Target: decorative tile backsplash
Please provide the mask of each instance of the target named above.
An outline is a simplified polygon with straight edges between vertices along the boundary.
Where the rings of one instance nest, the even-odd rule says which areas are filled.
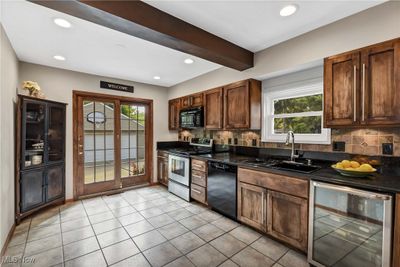
[[[366,155],[382,155],[382,143],[388,143],[393,145],[393,156],[400,156],[400,128],[382,128],[380,129],[332,129],[331,133],[332,141],[345,142],[345,152],[348,153]],[[223,131],[199,129],[197,130],[183,130],[179,132],[179,140],[186,141],[193,137],[204,137],[213,138],[216,144],[223,144],[245,146],[253,146],[271,148],[291,148],[282,143],[261,142],[261,131]],[[312,151],[333,152],[333,145],[304,144],[296,144],[296,149],[308,151]]]

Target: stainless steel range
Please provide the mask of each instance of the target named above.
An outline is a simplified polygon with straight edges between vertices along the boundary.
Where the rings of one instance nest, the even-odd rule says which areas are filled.
[[[190,156],[192,155],[207,154],[212,152],[213,143],[213,139],[203,138],[192,138],[191,142],[189,147],[173,149],[169,151],[169,162],[168,179],[169,177],[168,189],[170,192],[178,196],[187,201],[190,201]]]

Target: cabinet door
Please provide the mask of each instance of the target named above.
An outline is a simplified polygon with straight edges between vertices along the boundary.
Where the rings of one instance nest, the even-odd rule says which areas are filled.
[[[58,105],[48,104],[48,112],[47,135],[47,162],[53,162],[62,161],[64,160],[65,138],[65,107]]]
[[[307,251],[307,240],[308,230],[307,221],[308,217],[307,200],[302,198],[297,197],[273,191],[268,191],[267,226],[267,232],[274,237],[290,244],[304,251]]]
[[[221,87],[222,88],[218,88],[206,91],[204,94],[204,101],[205,113],[204,124],[205,128],[210,129],[222,129],[223,127],[223,88]]]
[[[64,196],[64,191],[65,185],[64,178],[64,166],[62,165],[56,165],[58,166],[53,166],[48,168],[47,170],[46,179],[47,190],[46,191],[46,201],[49,202],[56,199],[60,198]]]
[[[324,117],[325,127],[346,126],[356,125],[359,123],[358,116],[359,112],[358,108],[359,102],[359,70],[360,54],[357,52],[333,57],[325,59],[324,66]]]
[[[372,46],[362,50],[361,67],[361,123],[368,125],[400,125],[400,39]]]
[[[242,222],[260,230],[266,232],[266,198],[267,190],[264,188],[240,182],[238,184],[238,219]]]
[[[181,97],[180,100],[180,104],[182,109],[190,108],[191,106],[191,97],[189,96],[184,96],[186,97]]]
[[[22,131],[21,154],[22,154],[21,161],[21,169],[27,169],[40,166],[45,164],[45,153],[46,145],[45,147],[46,135],[46,103],[40,101],[30,100],[24,100],[22,118]]]
[[[224,124],[225,128],[229,129],[242,128],[250,128],[250,121],[249,98],[249,84],[247,80],[236,83],[231,84],[225,87],[224,88],[224,99],[225,111],[224,113],[225,117]]]
[[[171,130],[175,130],[179,129],[179,118],[180,104],[180,100],[178,99],[174,99],[169,101],[169,129]]]
[[[167,163],[163,157],[158,157],[157,163],[158,169],[158,182],[162,184],[167,185],[168,176]]]
[[[198,107],[203,106],[203,93],[197,93],[199,94],[194,94],[189,97],[191,98],[190,101],[191,107]]]
[[[21,179],[20,183],[21,189],[21,197],[20,195],[21,201],[20,203],[21,207],[21,212],[25,212],[30,210],[45,203],[44,191],[43,176],[43,169],[38,170],[32,170],[28,172],[21,174]]]

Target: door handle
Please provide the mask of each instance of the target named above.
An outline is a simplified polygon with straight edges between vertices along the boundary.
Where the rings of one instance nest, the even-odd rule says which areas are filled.
[[[356,122],[357,110],[357,106],[356,108],[357,103],[356,96],[356,87],[357,83],[356,78],[357,71],[356,69],[356,65],[354,65],[353,74],[353,102],[354,108],[353,121]]]
[[[365,119],[365,63],[363,63],[362,68],[362,121],[366,120]]]

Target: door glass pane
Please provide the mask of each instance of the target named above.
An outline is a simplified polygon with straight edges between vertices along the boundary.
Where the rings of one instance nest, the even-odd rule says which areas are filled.
[[[84,139],[84,152],[85,166],[84,170],[85,176],[85,184],[87,184],[106,181],[115,179],[114,168],[115,161],[114,160],[114,116],[114,104],[108,102],[88,101],[84,101],[83,105]]]
[[[146,110],[145,106],[126,104],[122,104],[120,117],[121,123],[121,159],[122,163],[121,170],[121,177],[131,177],[145,174],[145,129],[144,125]]]
[[[314,234],[313,239],[313,260],[328,266],[365,266],[378,267],[382,266],[383,235],[384,219],[384,200],[369,198],[348,192],[339,191],[331,189],[315,187],[315,193],[314,217],[313,230]]]
[[[48,144],[48,153],[49,161],[59,161],[63,159],[64,141],[63,135],[64,129],[64,124],[65,118],[64,113],[64,109],[60,107],[52,107],[52,105],[49,109],[49,113]]]
[[[45,111],[46,107],[44,104],[34,103],[26,103],[26,122],[25,147],[25,161],[24,166],[27,167],[34,165],[39,165],[43,164],[44,159],[44,155],[45,121]]]

